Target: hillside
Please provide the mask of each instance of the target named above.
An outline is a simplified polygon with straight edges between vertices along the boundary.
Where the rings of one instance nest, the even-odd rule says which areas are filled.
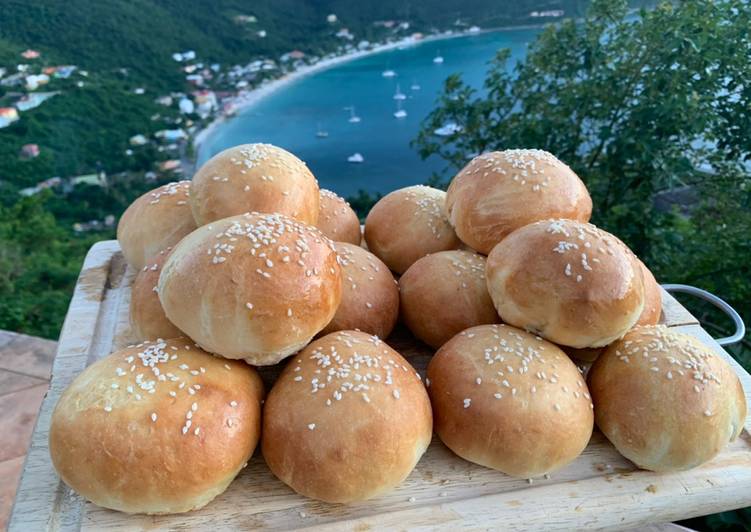
[[[337,15],[340,27],[347,27],[359,38],[372,38],[374,34],[373,21],[391,19],[406,20],[419,30],[452,25],[457,19],[487,27],[530,22],[529,13],[534,10],[563,9],[567,15],[578,16],[586,3],[582,0],[527,0],[509,1],[487,0],[390,0],[359,2],[344,0],[265,0],[252,2],[237,0],[133,0],[126,2],[92,2],[88,0],[53,2],[42,0],[6,0],[0,18],[0,38],[19,47],[33,47],[60,61],[73,61],[85,68],[102,71],[123,67],[130,68],[136,76],[167,86],[176,79],[169,56],[175,51],[191,49],[210,62],[247,62],[253,55],[275,55],[295,48],[318,53],[335,45],[332,28],[325,18],[330,12]],[[255,16],[256,22],[238,23],[235,18],[239,15]],[[256,34],[261,30],[268,32],[264,39]]]

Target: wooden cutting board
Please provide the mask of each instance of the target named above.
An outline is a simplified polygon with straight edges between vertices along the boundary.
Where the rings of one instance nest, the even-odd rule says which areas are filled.
[[[116,240],[94,244],[86,257],[59,341],[50,388],[41,408],[9,525],[11,531],[51,530],[226,529],[289,529],[362,530],[380,528],[416,530],[441,528],[530,530],[553,529],[632,528],[751,505],[751,438],[748,418],[741,436],[710,463],[684,473],[660,474],[639,470],[620,455],[597,430],[583,455],[548,479],[520,480],[457,458],[436,438],[409,478],[393,492],[374,500],[348,505],[327,504],[299,496],[272,475],[258,452],[226,492],[200,511],[171,516],[128,515],[98,507],[82,499],[61,482],[51,464],[48,448],[48,431],[51,414],[62,391],[81,370],[94,361],[130,343],[128,317],[131,284],[135,274],[125,263]],[[701,339],[732,364],[742,381],[750,405],[751,377],[699,326],[697,320],[668,294],[663,292],[663,323]],[[386,340],[423,374],[432,352],[401,329]],[[264,368],[261,374],[269,387],[279,368]]]

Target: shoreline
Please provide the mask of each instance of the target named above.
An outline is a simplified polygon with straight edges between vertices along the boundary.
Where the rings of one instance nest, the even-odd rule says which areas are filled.
[[[289,72],[278,78],[268,81],[253,89],[234,98],[233,102],[237,108],[232,116],[220,116],[211,121],[208,125],[197,132],[191,141],[194,155],[194,167],[197,162],[198,156],[202,143],[220,126],[225,122],[234,118],[251,108],[267,97],[279,90],[310,75],[335,67],[347,62],[396,49],[405,46],[418,46],[423,43],[480,35],[493,32],[542,28],[545,24],[526,24],[528,25],[511,26],[483,29],[478,32],[470,32],[466,31],[449,34],[444,33],[431,35],[419,40],[415,40],[409,37],[393,42],[379,45],[367,50],[359,50],[322,60],[314,64],[305,66],[293,72]]]

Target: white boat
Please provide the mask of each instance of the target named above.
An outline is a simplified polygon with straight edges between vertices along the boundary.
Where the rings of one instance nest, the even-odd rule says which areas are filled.
[[[407,116],[407,112],[401,108],[401,100],[397,100],[397,106],[398,108],[396,112],[394,112],[394,117],[398,119],[401,119],[406,117]]]
[[[347,160],[350,163],[363,163],[364,161],[364,157],[358,152],[356,152],[348,157]]]
[[[440,136],[446,137],[462,131],[462,127],[457,124],[453,122],[450,122],[435,130],[434,129],[434,134]]]
[[[357,123],[361,122],[361,118],[355,114],[355,110],[354,106],[350,106],[349,109],[350,113],[350,117],[348,121],[351,123]]]
[[[417,91],[421,90],[421,86],[415,81],[414,80],[410,88],[412,91]]]
[[[317,126],[316,137],[319,138],[326,138],[330,135],[329,134],[328,132],[322,129],[320,123]]]
[[[437,55],[433,58],[433,63],[436,64],[441,64],[445,61],[444,60],[443,56],[440,55],[440,50]]]
[[[406,95],[401,92],[399,83],[398,85],[397,83],[396,91],[392,98],[395,100],[404,100],[406,99]]]
[[[392,70],[388,69],[382,72],[382,76],[385,78],[392,78],[396,76],[396,72]]]
[[[481,31],[480,27],[476,26],[472,26],[467,30],[469,34],[470,33],[478,33]]]

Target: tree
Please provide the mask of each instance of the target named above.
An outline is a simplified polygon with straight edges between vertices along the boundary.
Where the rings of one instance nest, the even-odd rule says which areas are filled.
[[[482,90],[475,90],[455,75],[448,78],[435,110],[427,117],[415,142],[423,158],[436,153],[448,162],[447,171],[460,168],[476,153],[509,148],[534,147],[549,150],[570,165],[587,184],[594,201],[593,222],[620,236],[654,271],[659,281],[697,284],[722,296],[751,319],[751,89],[751,43],[748,30],[751,25],[751,7],[744,0],[686,0],[662,4],[629,17],[624,0],[594,0],[584,22],[570,20],[546,28],[530,47],[525,61],[510,68],[508,50],[501,50],[491,64]],[[435,137],[432,131],[450,122],[461,125],[462,131],[449,137]],[[711,322],[722,324],[722,319],[702,307],[691,307]],[[751,367],[749,352],[735,351],[747,368]]]

